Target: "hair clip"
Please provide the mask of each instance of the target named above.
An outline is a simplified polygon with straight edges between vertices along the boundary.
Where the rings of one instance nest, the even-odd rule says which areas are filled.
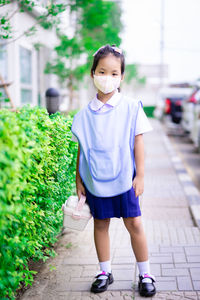
[[[102,46],[92,55],[94,56],[102,49],[106,46]]]
[[[118,54],[122,54],[122,50],[119,48],[115,46],[111,46],[111,47],[114,51],[120,53]],[[102,49],[106,46],[102,46],[92,55],[94,56]]]
[[[113,50],[119,53],[120,54],[122,54],[122,50],[119,48],[115,46],[112,46]]]

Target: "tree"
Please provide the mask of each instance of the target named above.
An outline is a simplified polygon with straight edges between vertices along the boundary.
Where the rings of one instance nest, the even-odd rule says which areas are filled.
[[[138,73],[137,66],[136,64],[128,64],[126,67],[126,72],[125,81],[128,85],[132,80],[133,79],[134,79],[140,84],[145,84],[146,82],[146,77],[140,77]]]
[[[84,75],[87,67],[83,64],[78,64],[79,59],[84,50],[80,42],[78,35],[72,38],[68,38],[66,35],[60,34],[59,35],[60,44],[53,49],[56,51],[56,57],[53,62],[49,62],[46,64],[45,73],[52,73],[57,75],[59,79],[61,86],[68,88],[69,94],[69,107],[71,107],[74,96],[74,90],[76,89],[76,85],[78,81],[82,79]]]
[[[117,3],[112,1],[96,0],[69,0],[70,12],[73,17],[76,21],[75,24],[74,35],[71,39],[66,35],[62,34],[58,32],[60,43],[55,49],[57,56],[54,61],[47,64],[45,72],[48,73],[53,73],[57,75],[62,83],[69,89],[69,109],[70,111],[73,99],[74,91],[77,87],[79,82],[84,78],[85,74],[89,73],[89,67],[91,63],[93,53],[101,46],[108,43],[120,45],[121,39],[119,36],[122,28],[122,24],[120,19],[121,13],[120,5]]]
[[[38,25],[42,26],[45,29],[50,29],[55,26],[56,26],[60,23],[59,14],[65,10],[67,6],[66,1],[61,2],[56,4],[56,1],[47,2],[49,3],[46,6],[38,5],[38,2],[35,0],[16,0],[15,2],[17,5],[15,10],[9,13],[6,9],[3,14],[0,15],[0,40],[2,45],[12,42],[16,41],[24,35],[29,36],[35,34]],[[39,7],[41,13],[35,13],[35,24],[25,29],[23,33],[17,36],[13,36],[13,28],[11,24],[12,19],[16,13],[21,13],[25,11],[31,12]],[[8,4],[10,4],[14,1],[8,0],[0,0],[0,8],[2,7],[6,8],[6,5],[8,8]]]

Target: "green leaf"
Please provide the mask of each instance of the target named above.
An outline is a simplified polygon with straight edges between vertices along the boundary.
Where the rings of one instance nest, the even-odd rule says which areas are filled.
[[[29,270],[28,263],[31,259],[35,261],[41,260],[46,261],[50,256],[55,257],[57,254],[53,248],[54,243],[57,241],[56,237],[62,228],[63,218],[63,213],[60,208],[72,192],[75,185],[75,177],[77,150],[77,145],[71,141],[71,131],[72,117],[58,113],[52,116],[47,113],[46,108],[33,107],[27,105],[20,108],[18,113],[5,109],[0,110],[0,146],[2,150],[0,153],[0,183],[0,230],[1,234],[0,251],[0,283],[0,293],[6,297],[12,299],[13,295],[23,282],[25,286],[32,284],[35,271]]]

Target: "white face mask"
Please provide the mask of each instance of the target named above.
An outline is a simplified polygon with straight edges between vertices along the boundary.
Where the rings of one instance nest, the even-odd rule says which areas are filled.
[[[97,89],[106,94],[110,93],[119,87],[121,79],[121,76],[113,77],[108,75],[104,76],[101,76],[93,75],[94,79],[94,83]]]

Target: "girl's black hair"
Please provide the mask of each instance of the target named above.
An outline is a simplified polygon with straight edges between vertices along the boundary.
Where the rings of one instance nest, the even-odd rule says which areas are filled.
[[[121,62],[121,74],[124,74],[125,68],[125,60],[123,52],[121,54],[117,51],[115,51],[115,45],[109,46],[111,45],[106,45],[97,52],[94,56],[93,64],[91,68],[91,75],[93,75],[98,64],[99,60],[105,57],[111,53],[112,54],[118,58],[120,58]]]

